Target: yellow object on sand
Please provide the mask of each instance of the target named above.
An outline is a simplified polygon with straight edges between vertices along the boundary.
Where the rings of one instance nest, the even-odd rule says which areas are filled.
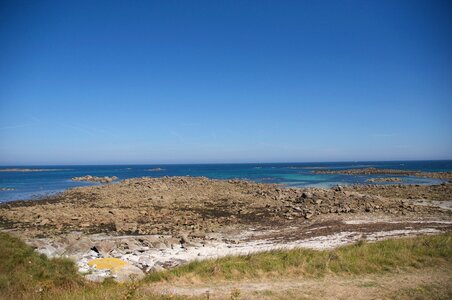
[[[116,258],[101,258],[97,259],[93,259],[87,263],[88,265],[96,268],[97,269],[109,269],[114,273],[118,271],[128,264],[128,263],[120,259]]]

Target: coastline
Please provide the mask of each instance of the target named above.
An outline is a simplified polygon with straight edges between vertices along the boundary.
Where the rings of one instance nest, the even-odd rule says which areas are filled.
[[[6,188],[0,191],[0,202],[41,198],[51,196],[70,188],[99,184],[95,181],[113,181],[114,176],[121,180],[151,176],[151,177],[178,176],[203,176],[214,179],[229,179],[238,178],[256,182],[280,184],[284,186],[301,188],[306,187],[313,187],[330,188],[336,185],[367,184],[369,179],[378,179],[383,175],[361,175],[329,174],[314,174],[314,170],[328,170],[372,168],[410,170],[418,170],[424,172],[452,171],[452,161],[412,161],[410,162],[365,162],[307,163],[279,163],[257,164],[204,164],[172,165],[104,165],[97,166],[93,165],[79,166],[20,166],[0,167],[0,170],[9,169],[52,169],[56,171],[36,172],[0,172],[0,188]],[[400,176],[402,184],[415,184],[428,185],[442,183],[441,179],[412,176]],[[93,176],[87,181],[73,181],[72,178],[83,178],[88,175]]]

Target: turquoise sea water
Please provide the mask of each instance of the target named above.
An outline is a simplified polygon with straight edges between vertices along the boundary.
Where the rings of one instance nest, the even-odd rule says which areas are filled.
[[[383,175],[366,176],[313,174],[313,171],[321,169],[331,169],[331,170],[372,167],[435,172],[440,171],[452,171],[452,160],[444,161],[353,162],[305,163],[276,163],[254,164],[196,164],[174,165],[123,165],[83,166],[36,166],[0,167],[0,169],[21,168],[46,169],[50,171],[36,172],[0,172],[0,188],[8,188],[13,190],[0,191],[0,202],[37,198],[63,191],[68,188],[79,186],[92,185],[96,183],[72,182],[71,177],[88,175],[99,176],[116,176],[120,179],[148,176],[152,177],[173,176],[205,176],[210,178],[225,179],[238,178],[267,183],[275,183],[295,187],[329,187],[339,184],[343,185],[361,183],[366,183],[367,179],[377,177],[388,177]],[[425,184],[440,183],[440,180],[406,176],[402,178],[406,184]],[[157,168],[161,168],[161,171],[152,171]]]

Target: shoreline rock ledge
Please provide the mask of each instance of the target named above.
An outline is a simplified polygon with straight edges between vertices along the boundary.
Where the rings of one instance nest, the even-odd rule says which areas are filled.
[[[90,175],[85,175],[87,176],[78,177],[74,177],[73,176],[72,181],[81,181],[92,182],[109,183],[114,181],[118,179],[118,177],[114,176],[109,177],[107,176],[103,177],[99,177]]]

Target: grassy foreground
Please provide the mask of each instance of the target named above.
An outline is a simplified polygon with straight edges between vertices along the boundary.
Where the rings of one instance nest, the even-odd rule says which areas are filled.
[[[313,278],[331,274],[346,275],[393,272],[439,266],[452,267],[452,233],[433,236],[390,240],[373,243],[359,243],[327,251],[304,250],[274,251],[238,257],[231,257],[191,263],[172,270],[150,274],[142,281],[128,284],[117,284],[110,281],[99,284],[85,282],[77,272],[74,263],[65,259],[50,259],[38,254],[18,239],[4,233],[0,233],[0,298],[5,299],[153,299],[165,297],[152,295],[140,288],[150,282],[194,281],[199,282],[267,278],[308,277]]]

